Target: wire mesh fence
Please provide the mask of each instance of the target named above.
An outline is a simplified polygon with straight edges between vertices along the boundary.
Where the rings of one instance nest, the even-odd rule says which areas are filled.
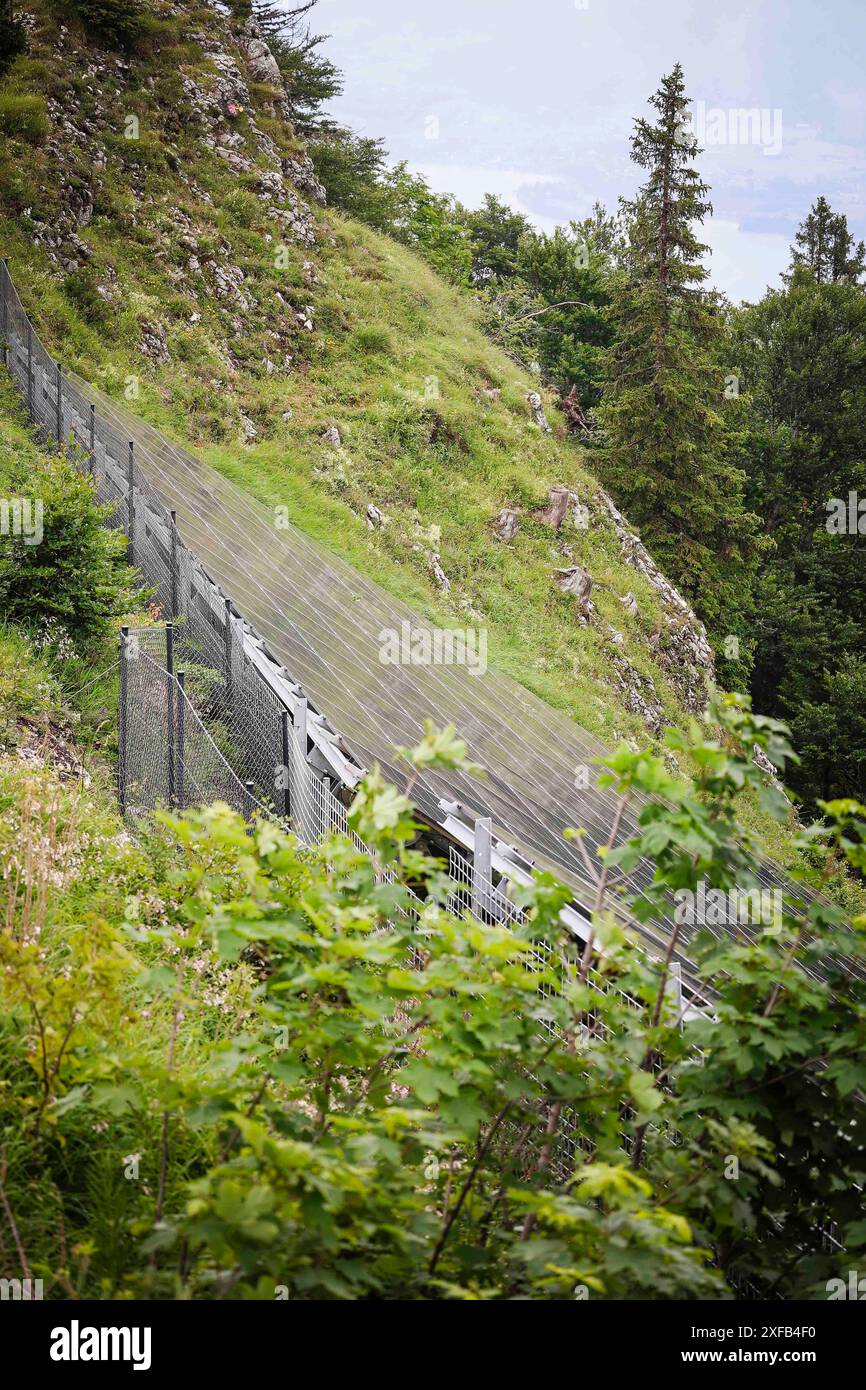
[[[256,811],[276,817],[310,847],[335,831],[347,831],[346,808],[360,768],[341,782],[321,754],[321,717],[308,710],[306,699],[179,534],[175,514],[167,509],[148,477],[173,464],[177,451],[152,427],[139,428],[137,441],[126,436],[124,415],[77,378],[65,373],[46,351],[22,305],[5,262],[0,262],[0,339],[6,364],[44,441],[63,446],[89,476],[110,526],[121,528],[129,539],[128,557],[167,624],[123,634],[118,786],[123,814],[131,823],[159,806],[183,808],[221,800],[247,816]],[[506,921],[511,908],[505,882],[496,888],[491,864],[492,822],[477,819],[470,835],[468,893],[460,886],[467,877],[463,857],[452,847],[453,907]],[[193,475],[185,481],[203,507],[202,484]],[[589,915],[581,908],[570,916],[577,927]]]

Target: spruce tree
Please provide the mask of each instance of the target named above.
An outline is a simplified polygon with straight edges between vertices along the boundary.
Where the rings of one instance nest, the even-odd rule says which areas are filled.
[[[866,247],[862,241],[855,246],[853,237],[848,230],[847,219],[844,214],[834,214],[824,195],[818,197],[795,235],[795,245],[792,249],[792,267],[802,267],[812,272],[818,284],[843,282],[857,285],[863,273]]]
[[[632,140],[632,158],[648,175],[634,202],[623,204],[629,230],[623,268],[614,281],[612,312],[619,333],[609,356],[608,376],[601,416],[610,441],[604,470],[613,493],[665,571],[695,603],[717,640],[741,633],[755,558],[757,520],[744,510],[744,480],[723,420],[726,379],[723,321],[715,298],[704,286],[708,272],[700,260],[707,249],[694,230],[711,211],[707,186],[696,170],[697,142],[688,128],[688,107],[682,69],[678,63],[649,100],[657,119],[637,119]]]

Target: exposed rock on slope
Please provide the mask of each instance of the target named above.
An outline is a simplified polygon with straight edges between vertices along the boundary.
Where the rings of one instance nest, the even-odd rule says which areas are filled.
[[[660,662],[674,684],[686,708],[698,713],[706,703],[707,686],[714,676],[714,657],[703,625],[686,601],[660,571],[636,533],[631,529],[606,492],[599,488],[599,496],[619,538],[623,557],[627,563],[646,578],[658,595],[662,609],[663,624],[650,639]]]

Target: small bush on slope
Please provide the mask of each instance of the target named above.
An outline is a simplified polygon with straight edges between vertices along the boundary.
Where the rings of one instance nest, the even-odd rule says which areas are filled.
[[[65,454],[46,455],[35,447],[24,430],[0,431],[0,490],[7,506],[15,499],[29,508],[18,535],[10,524],[0,538],[0,609],[8,622],[38,631],[58,646],[61,657],[72,655],[91,656],[102,651],[115,626],[114,621],[137,605],[135,572],[125,563],[126,539],[122,532],[104,527],[111,510],[97,504],[92,484],[72,457]],[[11,389],[6,383],[3,402],[17,412],[17,404],[8,400]]]

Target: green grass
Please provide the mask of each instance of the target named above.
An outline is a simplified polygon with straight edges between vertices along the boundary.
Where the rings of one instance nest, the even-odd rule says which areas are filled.
[[[46,137],[50,129],[50,123],[46,112],[44,99],[39,96],[3,92],[0,96],[0,132],[8,136],[14,136],[31,143],[37,143]]]

